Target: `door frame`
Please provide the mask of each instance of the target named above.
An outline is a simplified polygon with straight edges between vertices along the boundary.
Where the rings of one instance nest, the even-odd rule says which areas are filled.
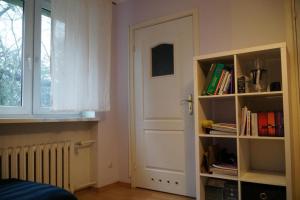
[[[200,47],[199,44],[199,20],[198,9],[194,9],[192,10],[186,11],[175,14],[146,21],[135,25],[129,26],[129,68],[129,80],[128,84],[129,90],[129,97],[128,101],[129,113],[128,119],[129,117],[129,177],[131,180],[131,187],[136,188],[136,140],[135,119],[135,93],[134,88],[135,90],[134,75],[134,54],[135,46],[134,42],[135,31],[144,28],[160,24],[182,18],[191,16],[193,23],[193,44],[194,44],[193,48],[194,56],[199,54]]]

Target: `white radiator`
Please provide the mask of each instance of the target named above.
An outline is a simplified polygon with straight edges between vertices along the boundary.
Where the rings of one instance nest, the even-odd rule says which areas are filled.
[[[72,185],[70,172],[71,162],[71,148],[72,146],[70,142],[57,142],[59,143],[42,144],[27,146],[10,147],[4,149],[0,149],[0,178],[15,178],[23,180],[32,181],[42,183],[50,184],[67,190],[72,192]]]

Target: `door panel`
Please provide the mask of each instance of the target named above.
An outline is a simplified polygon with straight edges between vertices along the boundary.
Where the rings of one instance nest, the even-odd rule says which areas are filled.
[[[187,99],[189,94],[193,94],[193,72],[192,68],[193,46],[193,31],[192,17],[190,16],[136,30],[134,37],[135,46],[134,63],[135,112],[136,148],[136,186],[149,189],[189,196],[195,196],[194,141],[193,116],[189,115],[188,110],[188,105],[182,102],[183,99]]]
[[[184,163],[181,161],[184,160],[184,135],[183,131],[158,131],[146,130],[144,138],[145,138],[145,156],[146,154],[145,160],[146,168],[155,170],[158,169],[179,172],[184,172]]]

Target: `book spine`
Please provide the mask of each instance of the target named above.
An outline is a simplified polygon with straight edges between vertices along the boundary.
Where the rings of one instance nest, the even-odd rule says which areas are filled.
[[[229,72],[225,70],[225,75],[223,80],[222,81],[218,94],[221,95],[223,92],[224,87],[228,78]]]
[[[223,80],[226,73],[225,69],[224,71],[223,69],[222,72],[220,79],[219,79],[217,87],[214,93],[214,95],[218,94],[218,92],[222,83]]]
[[[251,135],[251,111],[248,110],[247,113],[247,122],[246,135],[249,136]]]
[[[276,112],[275,115],[275,135],[279,137],[283,137],[284,135],[284,127],[283,122],[284,124],[283,119],[283,112]]]
[[[273,112],[269,112],[267,113],[268,115],[268,136],[275,136],[275,113]]]
[[[208,86],[207,93],[208,94],[213,95],[215,91],[219,80],[223,69],[224,68],[224,64],[216,64],[216,67],[214,72],[212,76],[212,78]]]
[[[245,135],[246,122],[247,114],[247,108],[246,106],[242,108],[242,114],[241,119],[242,117],[241,122],[240,135],[243,136],[241,135]]]
[[[268,114],[264,112],[259,112],[258,115],[258,135],[261,136],[267,136],[268,134]]]
[[[235,93],[235,81],[234,70],[232,67],[231,71],[231,75],[232,79],[231,77],[230,88],[230,92],[228,93],[232,94]]]
[[[211,81],[211,79],[216,67],[216,65],[217,64],[213,63],[210,68],[205,81],[202,93],[202,95],[206,95],[207,93],[208,86]]]
[[[229,72],[227,80],[224,87],[222,95],[223,94],[228,94],[229,87],[231,80],[232,77],[230,73]]]
[[[251,116],[251,126],[252,136],[258,136],[258,126],[257,117],[257,113],[252,113]]]

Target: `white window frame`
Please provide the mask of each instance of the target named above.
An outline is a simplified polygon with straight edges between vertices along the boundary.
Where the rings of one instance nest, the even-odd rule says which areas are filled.
[[[13,106],[9,107],[5,106],[0,106],[0,119],[3,118],[60,118],[64,119],[75,118],[81,118],[85,112],[58,112],[54,111],[49,107],[41,107],[41,97],[40,93],[41,79],[40,73],[41,73],[41,25],[42,7],[51,9],[50,0],[49,4],[41,0],[24,0],[23,17],[23,65],[22,102],[21,106]]]

